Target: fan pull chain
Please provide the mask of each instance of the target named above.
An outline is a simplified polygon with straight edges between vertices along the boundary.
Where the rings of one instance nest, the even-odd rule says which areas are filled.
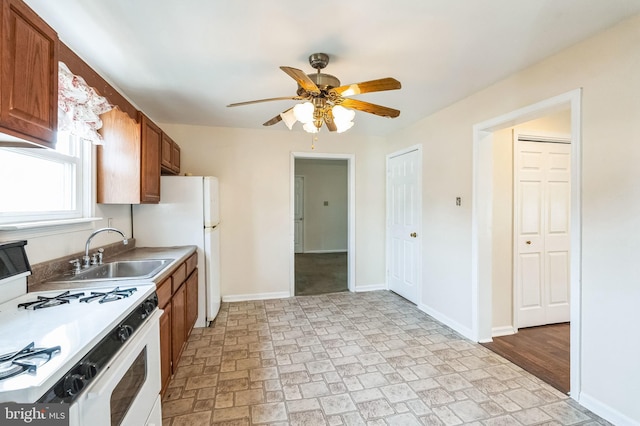
[[[312,134],[311,137],[311,150],[315,150],[315,142],[319,141],[318,140],[318,138],[317,134]]]

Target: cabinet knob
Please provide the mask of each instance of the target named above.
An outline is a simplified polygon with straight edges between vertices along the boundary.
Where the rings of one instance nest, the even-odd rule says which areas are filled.
[[[531,245],[532,242],[529,240],[527,240],[526,243],[527,245]]]
[[[410,237],[415,238],[417,237],[417,233],[415,232],[414,232],[410,234]]]

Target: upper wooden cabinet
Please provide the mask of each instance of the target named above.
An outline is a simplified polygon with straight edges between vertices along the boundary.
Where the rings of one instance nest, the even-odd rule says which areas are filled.
[[[162,139],[162,133],[161,129],[143,114],[141,114],[141,145],[142,149],[141,168],[141,203],[159,203],[160,199],[160,178]]]
[[[162,174],[177,175],[180,173],[180,146],[172,140],[166,133],[162,133],[162,153],[161,170]]]
[[[132,119],[125,113],[116,108],[101,116],[104,125],[100,131],[104,139],[104,145],[97,148],[97,202],[107,204],[127,204],[158,203],[160,199],[160,177],[161,129],[145,116],[140,114],[139,123]]]
[[[50,27],[34,12],[20,0],[1,0],[0,19],[2,38],[0,42],[0,132],[21,139],[46,147],[55,148],[57,126],[58,68],[58,40],[56,32]]]

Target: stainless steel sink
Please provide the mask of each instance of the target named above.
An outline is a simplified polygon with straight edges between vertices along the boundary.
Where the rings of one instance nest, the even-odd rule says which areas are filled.
[[[102,265],[95,265],[72,276],[66,276],[62,278],[51,281],[52,282],[85,281],[104,281],[151,278],[155,275],[171,262],[173,259],[149,259],[145,260],[130,260],[109,262]]]

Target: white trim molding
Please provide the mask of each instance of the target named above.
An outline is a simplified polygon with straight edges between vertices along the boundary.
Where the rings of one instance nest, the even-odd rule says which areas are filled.
[[[355,187],[355,154],[316,153],[304,152],[291,152],[290,163],[290,274],[290,294],[295,296],[295,223],[294,225],[295,207],[294,203],[295,197],[295,159],[302,159],[333,160],[347,160],[348,209],[347,262],[347,283],[349,291],[354,292],[356,284],[355,265],[356,245],[355,230],[356,226],[355,215],[355,200],[356,196]]]
[[[472,213],[472,272],[471,276],[472,292],[472,340],[483,342],[491,340],[492,328],[492,288],[491,284],[492,244],[491,224],[492,220],[491,202],[492,196],[492,132],[506,128],[562,110],[570,109],[571,113],[571,274],[571,294],[570,381],[571,397],[580,402],[581,380],[581,310],[582,254],[581,250],[582,232],[581,212],[582,170],[581,105],[582,89],[576,89],[474,125],[473,130],[473,190]]]
[[[368,285],[356,286],[355,288],[355,292],[365,292],[374,291],[387,290],[387,285],[384,283],[380,284],[376,284]]]
[[[582,406],[586,408],[615,425],[640,426],[640,422],[633,419],[614,409],[608,405],[603,403],[597,399],[590,396],[582,392],[579,397],[579,401]],[[572,394],[572,398],[576,399]]]
[[[287,292],[271,292],[269,293],[241,294],[235,295],[228,295],[222,296],[222,302],[236,302],[249,301],[264,300],[279,299],[288,298],[292,296]]]
[[[304,254],[320,254],[339,253],[348,253],[348,249],[338,249],[334,250],[307,250],[302,253]]]
[[[503,326],[499,327],[493,327],[492,330],[492,337],[499,337],[508,335],[512,335],[516,333],[516,331],[513,326]]]
[[[444,325],[452,329],[464,337],[468,339],[473,340],[473,335],[472,330],[464,326],[456,321],[436,310],[427,305],[421,303],[417,305],[419,309],[433,318]]]

